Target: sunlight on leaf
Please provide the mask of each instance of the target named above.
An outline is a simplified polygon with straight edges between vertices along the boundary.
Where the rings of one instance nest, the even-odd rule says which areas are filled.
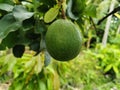
[[[60,83],[58,74],[55,72],[54,75],[54,84],[53,82],[54,86],[54,90],[59,90],[60,86]]]
[[[33,58],[31,59],[27,62],[26,62],[24,67],[25,69],[26,74],[27,73],[31,71],[31,70],[35,64],[35,60]]]
[[[51,22],[57,17],[59,10],[60,7],[57,5],[47,11],[45,14],[44,19],[45,22],[47,23]]]
[[[36,74],[40,73],[42,69],[44,64],[43,59],[44,61],[44,54],[42,53],[39,54],[41,55],[36,56],[36,61],[35,59],[36,63],[34,69],[34,70]]]
[[[48,90],[46,86],[44,81],[39,79],[38,82],[39,86],[39,90]]]
[[[53,82],[52,77],[48,77],[50,78],[47,78],[47,84],[48,90],[53,90]]]
[[[117,66],[116,67],[114,64],[113,69],[117,76],[118,73],[119,75],[119,70]]]
[[[9,12],[13,10],[13,6],[8,4],[2,3],[0,5],[0,9],[3,10],[8,11]]]
[[[107,66],[104,70],[104,72],[107,72],[114,66],[111,64]]]
[[[17,19],[15,20],[22,21],[29,18],[33,16],[34,13],[32,12],[27,11],[23,6],[19,5],[18,5],[14,7],[13,10],[13,16]]]

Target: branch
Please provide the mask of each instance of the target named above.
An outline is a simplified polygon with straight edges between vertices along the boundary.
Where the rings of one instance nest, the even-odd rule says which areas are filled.
[[[91,16],[90,19],[90,20],[93,25],[95,30],[97,30],[96,26]]]
[[[104,17],[98,21],[97,25],[100,25],[101,23],[102,22],[108,17],[113,14],[117,12],[118,11],[120,11],[120,6],[118,6],[118,7],[114,9],[114,10],[109,13]]]

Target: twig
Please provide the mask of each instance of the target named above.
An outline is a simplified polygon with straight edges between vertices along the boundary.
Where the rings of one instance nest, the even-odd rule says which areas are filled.
[[[62,2],[62,18],[65,19],[66,19],[66,0],[61,0]]]
[[[115,12],[120,11],[120,6],[118,6],[118,7],[114,9],[114,10],[109,13],[104,17],[98,21],[97,25],[100,25],[101,23],[102,22],[108,17],[112,14],[117,13]]]
[[[90,16],[90,20],[93,25],[95,30],[97,30],[96,26],[92,18]]]

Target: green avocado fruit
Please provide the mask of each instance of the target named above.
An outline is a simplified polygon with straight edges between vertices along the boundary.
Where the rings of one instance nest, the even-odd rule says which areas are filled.
[[[55,21],[48,27],[48,29],[46,33],[46,39],[45,37],[46,47],[48,52],[51,56],[52,57],[57,60],[60,61],[67,61],[71,60],[76,57],[79,53],[82,45],[82,37],[79,29],[75,24],[68,20],[63,19],[59,19]]]

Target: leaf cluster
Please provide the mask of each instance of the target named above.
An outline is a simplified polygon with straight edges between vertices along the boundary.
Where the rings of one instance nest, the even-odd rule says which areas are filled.
[[[55,70],[54,70],[52,66],[48,66],[47,68],[42,67],[44,66],[44,54],[40,54],[40,56],[37,56],[33,57],[32,53],[27,53],[25,54],[24,54],[22,58],[16,58],[11,54],[2,56],[1,58],[0,56],[0,69],[1,67],[0,74],[0,78],[1,82],[7,82],[11,83],[10,88],[9,86],[9,90],[34,90],[32,89],[39,90],[58,90],[60,87],[59,83],[59,79],[58,75]],[[3,78],[4,76],[4,80]]]
[[[110,75],[110,76],[112,79],[119,78],[119,77],[120,69],[119,71],[120,67],[119,68],[120,64],[120,60],[119,57],[120,59],[119,55],[120,53],[118,47],[115,45],[109,45],[108,43],[107,47],[104,47],[98,44],[96,48],[96,52],[91,54],[93,55],[94,58],[98,60],[98,68],[103,70],[104,74],[106,74]]]

